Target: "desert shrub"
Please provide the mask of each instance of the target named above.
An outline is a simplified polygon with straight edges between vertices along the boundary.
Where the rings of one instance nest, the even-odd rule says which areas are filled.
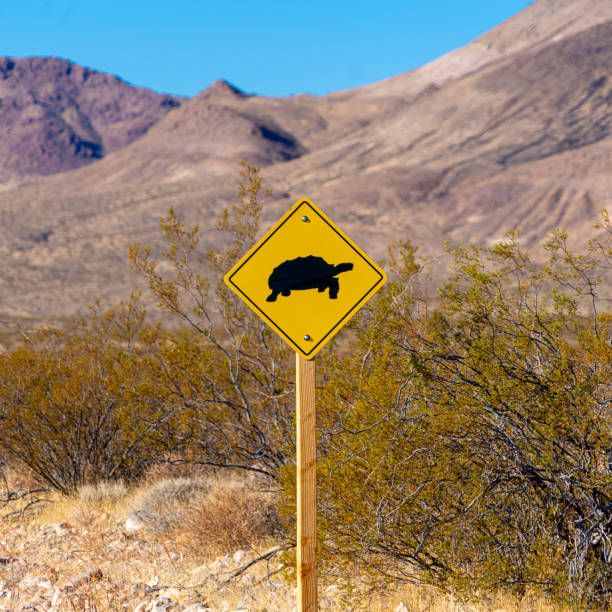
[[[207,479],[181,478],[170,478],[157,481],[140,489],[131,500],[130,505],[136,509],[143,509],[157,511],[171,511],[177,505],[186,505],[194,498],[201,495],[210,489],[210,484]]]
[[[188,229],[172,209],[162,221],[162,227],[168,246],[159,258],[154,257],[151,248],[134,245],[131,249],[131,259],[135,269],[141,273],[161,308],[172,315],[187,328],[184,332],[166,336],[163,348],[159,355],[160,373],[158,384],[168,391],[170,401],[180,415],[180,434],[186,457],[210,466],[249,470],[276,478],[279,470],[288,460],[286,447],[293,434],[293,368],[290,349],[224,285],[223,276],[254,242],[258,232],[262,183],[258,168],[243,164],[237,204],[223,212],[217,228],[228,236],[227,246],[219,251],[203,252],[199,244],[198,226]]]
[[[184,524],[184,516],[191,504],[198,503],[210,488],[210,480],[203,478],[166,478],[150,484],[145,484],[138,489],[128,503],[132,513],[152,531],[168,531]]]
[[[0,451],[9,461],[26,466],[38,480],[65,493],[73,492],[80,486],[100,480],[135,479],[143,472],[148,464],[167,448],[170,438],[166,431],[172,428],[171,407],[162,388],[156,385],[158,361],[152,359],[158,340],[157,330],[143,326],[143,313],[135,297],[119,307],[105,312],[95,312],[71,334],[43,328],[26,339],[23,345],[11,352],[0,355]]]
[[[558,602],[567,601],[578,607],[607,604],[612,582],[612,522],[611,421],[612,379],[611,316],[599,311],[601,283],[612,256],[610,224],[604,216],[604,239],[591,242],[584,256],[569,252],[564,234],[557,232],[546,245],[551,257],[544,265],[536,265],[520,247],[515,235],[488,249],[455,249],[453,275],[436,302],[425,300],[418,284],[419,268],[409,245],[399,245],[389,264],[396,277],[356,322],[357,345],[353,357],[338,358],[333,381],[327,385],[318,406],[321,437],[319,472],[322,551],[332,567],[342,563],[352,572],[357,564],[379,588],[394,581],[424,581],[474,594],[500,589],[539,589]],[[287,492],[292,490],[291,470],[286,470]]]
[[[240,468],[274,478],[288,460],[287,447],[293,436],[293,370],[290,349],[235,297],[223,283],[222,276],[256,239],[260,210],[261,178],[257,169],[244,164],[238,204],[223,212],[217,228],[229,234],[227,248],[204,254],[199,248],[198,228],[187,229],[171,209],[161,225],[169,246],[157,261],[150,250],[136,245],[131,250],[132,263],[143,275],[160,306],[179,320],[183,330],[172,333],[157,326],[145,325],[145,310],[137,294],[117,308],[104,312],[96,305],[71,334],[42,328],[11,353],[0,355],[0,454],[29,468],[39,480],[67,493],[100,479],[135,479],[145,474],[151,463],[176,456],[208,466]]]
[[[270,538],[282,536],[275,498],[271,493],[251,490],[241,482],[224,481],[219,480],[207,495],[189,509],[181,526],[181,540],[193,550],[201,554],[226,553],[256,545]]]

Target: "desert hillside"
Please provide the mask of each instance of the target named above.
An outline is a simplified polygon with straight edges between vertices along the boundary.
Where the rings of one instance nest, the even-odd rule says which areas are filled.
[[[220,80],[179,106],[179,100],[134,90],[122,94],[138,112],[107,121],[99,108],[46,111],[43,120],[55,126],[60,119],[70,126],[57,132],[52,157],[35,157],[36,146],[16,150],[4,167],[23,169],[0,187],[0,251],[7,263],[0,273],[0,312],[13,317],[70,316],[96,298],[124,295],[135,280],[127,263],[128,246],[135,241],[160,246],[159,218],[172,206],[188,221],[200,223],[204,250],[220,240],[212,229],[215,216],[235,197],[238,162],[243,159],[263,167],[271,191],[264,210],[264,226],[279,217],[297,198],[308,195],[366,250],[379,258],[391,239],[411,238],[423,253],[441,259],[445,240],[489,244],[519,226],[525,245],[537,247],[550,229],[564,226],[576,244],[591,237],[599,208],[609,207],[612,192],[612,5],[607,0],[537,0],[522,12],[471,43],[419,69],[359,88],[320,97],[298,95],[287,98],[262,98]],[[24,112],[42,115],[37,105],[22,113],[10,130],[24,129],[24,143],[37,140],[22,126]],[[97,146],[75,147],[71,134]],[[9,115],[1,115],[0,129],[8,133]],[[89,95],[84,85],[75,86],[74,97]],[[73,67],[73,74],[84,75],[84,69]],[[129,86],[117,81],[114,90]]]
[[[31,175],[48,175],[76,168],[99,159],[138,138],[172,109],[180,105],[181,99],[175,96],[161,95],[149,90],[132,86],[116,77],[92,70],[58,58],[20,58],[2,57],[0,61],[0,97],[2,110],[0,124],[0,180],[5,181]]]

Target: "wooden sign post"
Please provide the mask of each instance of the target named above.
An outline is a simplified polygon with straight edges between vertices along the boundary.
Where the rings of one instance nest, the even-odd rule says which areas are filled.
[[[225,276],[225,283],[259,316],[296,351],[297,497],[297,567],[298,583],[297,612],[315,612],[317,608],[316,524],[316,455],[315,366],[313,358],[386,281],[385,272],[370,258],[319,209],[309,199],[301,199],[241,258]]]
[[[317,611],[316,524],[316,421],[315,398],[315,360],[306,360],[296,353],[296,394],[297,464],[297,578],[298,582],[297,605],[297,612],[313,612]]]

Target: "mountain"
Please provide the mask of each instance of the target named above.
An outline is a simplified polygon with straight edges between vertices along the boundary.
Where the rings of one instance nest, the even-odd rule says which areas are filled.
[[[248,94],[221,80],[158,120],[145,134],[97,161],[70,171],[5,185],[0,200],[0,250],[9,264],[0,272],[0,312],[23,316],[62,315],[78,312],[95,297],[117,298],[134,282],[126,262],[127,246],[136,240],[160,248],[159,219],[171,205],[188,221],[201,224],[204,249],[220,244],[221,237],[213,230],[215,216],[235,197],[238,162],[241,158],[262,166],[272,192],[265,205],[263,226],[274,221],[299,197],[309,196],[367,251],[378,258],[392,239],[410,238],[438,264],[437,279],[444,275],[443,243],[495,242],[508,230],[520,227],[525,245],[537,246],[552,227],[565,226],[577,243],[591,234],[599,208],[609,207],[612,190],[612,4],[607,0],[538,0],[511,19],[467,45],[416,70],[374,84],[321,97],[303,95],[274,99]]]
[[[58,58],[21,58],[1,57],[0,62],[0,179],[4,181],[10,178],[35,174],[46,175],[73,169],[95,161],[137,139],[169,112],[181,104],[181,99],[174,96],[161,95],[149,90],[132,86],[116,77],[82,67]]]

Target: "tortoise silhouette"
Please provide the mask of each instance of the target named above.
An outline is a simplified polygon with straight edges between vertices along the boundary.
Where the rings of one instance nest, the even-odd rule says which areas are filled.
[[[336,265],[329,264],[323,258],[310,255],[286,261],[275,267],[267,281],[272,293],[265,299],[270,302],[276,301],[278,295],[289,296],[292,290],[303,290],[316,288],[320,293],[328,289],[330,299],[337,299],[339,288],[339,280],[334,276],[353,269],[353,263],[343,263]]]

